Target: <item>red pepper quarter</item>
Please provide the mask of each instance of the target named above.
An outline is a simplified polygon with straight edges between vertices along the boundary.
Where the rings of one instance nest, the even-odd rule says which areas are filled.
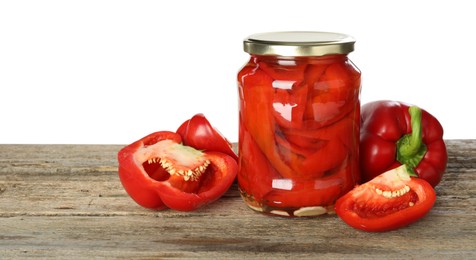
[[[338,216],[347,224],[357,229],[372,232],[380,232],[394,230],[411,224],[425,216],[432,208],[436,200],[436,193],[430,184],[423,179],[411,177],[407,165],[403,165],[384,173],[365,183],[357,187],[338,199],[335,205],[335,210]]]
[[[447,153],[445,144],[443,138],[443,128],[436,118],[423,109],[400,102],[392,101],[375,101],[362,106],[361,115],[362,119],[360,137],[360,160],[362,179],[365,183],[381,173],[404,164],[408,165],[421,178],[426,180],[434,187],[439,183],[445,171],[447,162]]]
[[[183,211],[191,211],[216,200],[224,194],[232,184],[237,174],[237,164],[233,157],[219,152],[209,151],[202,151],[182,144],[182,137],[176,133],[165,131],[153,133],[123,148],[118,152],[119,172],[120,180],[126,191],[136,203],[146,208],[159,210],[167,208]]]

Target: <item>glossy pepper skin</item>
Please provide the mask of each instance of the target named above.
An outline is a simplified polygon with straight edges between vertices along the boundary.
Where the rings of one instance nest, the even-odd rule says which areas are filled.
[[[200,150],[221,152],[226,154],[238,161],[238,157],[232,149],[232,145],[218,130],[214,128],[208,120],[203,114],[199,113],[187,120],[178,128],[176,132],[181,135],[184,144],[195,148]]]
[[[439,183],[445,171],[447,162],[447,153],[445,144],[443,138],[443,128],[437,119],[426,111],[415,106],[395,101],[382,100],[369,103],[362,106],[361,113],[360,156],[360,165],[363,183],[377,176],[381,173],[397,167],[402,164],[407,164],[420,178],[424,179],[434,187]]]
[[[236,177],[237,171],[237,164],[234,158],[220,152],[208,151],[201,151],[182,145],[182,137],[177,133],[166,131],[161,131],[150,134],[118,151],[119,173],[120,180],[126,191],[136,203],[146,208],[158,210],[169,208],[181,211],[191,211],[217,200],[228,190]],[[184,166],[176,166],[173,161],[195,160],[190,155],[181,156],[182,150],[184,154],[191,153],[200,155],[199,162],[206,162],[206,167],[200,175],[187,176],[183,172],[179,174],[171,174],[165,168],[171,169],[172,166],[178,169]],[[164,168],[162,161],[165,157],[170,164]],[[174,154],[171,148],[177,149]],[[197,164],[198,168],[204,164]]]

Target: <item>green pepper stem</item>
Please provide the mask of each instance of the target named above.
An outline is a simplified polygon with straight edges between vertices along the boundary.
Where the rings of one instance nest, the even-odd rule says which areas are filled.
[[[397,142],[397,159],[401,164],[406,164],[412,168],[417,166],[423,158],[427,150],[426,146],[422,140],[422,114],[421,109],[415,106],[409,107],[409,112],[411,120],[412,133],[402,136]]]

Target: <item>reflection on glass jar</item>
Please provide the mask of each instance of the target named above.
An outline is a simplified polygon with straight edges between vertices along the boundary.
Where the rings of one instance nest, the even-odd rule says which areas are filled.
[[[336,199],[354,187],[359,182],[358,150],[360,115],[360,72],[346,55],[353,50],[354,39],[348,36],[340,34],[315,32],[282,32],[253,35],[245,40],[245,51],[251,54],[249,62],[242,68],[238,75],[240,128],[239,133],[239,166],[238,181],[242,197],[249,207],[260,212],[283,216],[314,216],[331,212]]]

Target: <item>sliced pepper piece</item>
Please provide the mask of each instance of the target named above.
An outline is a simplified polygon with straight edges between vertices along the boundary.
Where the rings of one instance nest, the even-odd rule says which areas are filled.
[[[265,62],[262,61],[257,63],[259,68],[265,72],[269,76],[275,80],[285,80],[289,81],[299,82],[303,81],[305,75],[305,71],[307,67],[307,64],[294,60],[295,59],[289,60],[282,59],[278,60],[273,58],[268,58],[274,62],[269,61]]]
[[[381,174],[370,181],[358,186],[343,196],[338,199],[335,205],[335,211],[340,218],[349,225],[357,229],[372,232],[380,232],[394,230],[408,225],[420,219],[430,211],[436,200],[436,194],[432,186],[427,182],[420,178],[411,177],[411,174],[407,165],[402,165],[398,167]]]
[[[248,203],[253,203],[255,207],[260,207],[263,200],[263,196],[268,193],[273,189],[272,184],[274,179],[280,179],[281,177],[271,165],[253,139],[249,132],[245,130],[244,126],[240,126],[240,150],[247,152],[240,155],[240,171],[245,171],[238,175],[238,181],[240,185],[241,192],[247,196]]]
[[[324,73],[319,77],[318,81],[306,83],[313,87],[309,92],[306,117],[306,128],[311,129],[315,129],[329,125],[339,121],[346,116],[352,111],[355,110],[359,100],[360,82],[360,75],[356,69],[348,62],[346,63],[335,63],[326,67]]]
[[[297,176],[295,172],[282,160],[276,148],[275,134],[276,130],[276,126],[273,115],[273,104],[274,90],[272,86],[273,79],[256,66],[251,63],[243,68],[238,76],[238,80],[239,84],[250,86],[251,87],[240,87],[240,98],[247,102],[239,102],[243,105],[240,109],[240,121],[245,123],[243,125],[249,132],[251,137],[256,143],[259,148],[268,159],[271,165],[283,176]]]
[[[308,95],[308,87],[305,85],[299,85],[293,84],[289,86],[289,89],[282,89],[274,87],[273,99],[272,103],[273,111],[273,115],[276,122],[279,127],[288,128],[301,128],[303,124],[306,107],[306,102]],[[278,81],[273,81],[274,86],[281,83],[275,83]]]

